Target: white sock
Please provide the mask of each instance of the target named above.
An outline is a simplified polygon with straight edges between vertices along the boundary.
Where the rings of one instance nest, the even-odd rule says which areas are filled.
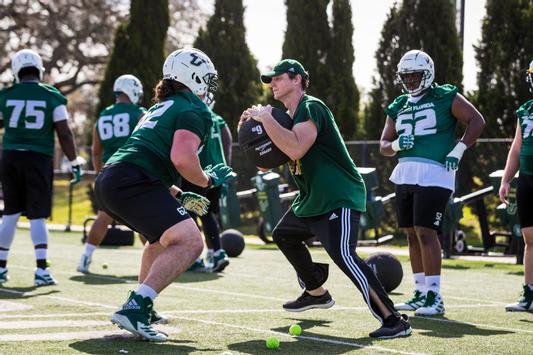
[[[426,285],[426,280],[425,275],[422,271],[421,273],[414,273],[413,276],[414,281],[415,285],[415,289],[422,293],[422,294],[426,294],[427,290]]]
[[[430,275],[432,276],[427,276],[425,277],[426,285],[428,291],[430,290],[436,293],[440,293],[440,284],[441,276],[439,275]]]
[[[36,260],[48,259],[47,258],[47,248],[37,248],[36,250],[35,248],[35,252]]]
[[[145,284],[140,284],[135,292],[143,297],[148,297],[153,301],[157,296],[157,292],[150,287]]]
[[[0,225],[0,247],[3,247],[5,249],[9,249],[12,243],[15,234],[16,224],[21,214],[17,213],[12,215],[6,215],[2,216],[2,222]]]
[[[83,255],[90,257],[93,253],[97,246],[87,243],[86,244],[85,242],[84,247]]]
[[[7,260],[8,258],[9,250],[0,250],[0,260]]]
[[[34,245],[48,244],[48,232],[45,219],[41,218],[42,219],[30,219],[30,234]]]

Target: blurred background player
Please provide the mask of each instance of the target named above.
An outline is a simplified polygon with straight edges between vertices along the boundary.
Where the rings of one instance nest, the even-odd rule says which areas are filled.
[[[533,311],[533,205],[532,201],[533,193],[533,99],[523,104],[516,112],[518,122],[514,139],[509,152],[499,192],[499,195],[502,202],[509,204],[507,198],[510,188],[510,182],[519,170],[519,174],[517,184],[516,196],[517,210],[522,233],[525,244],[524,256],[525,280],[521,296],[516,303],[510,304],[504,308],[508,311]],[[531,61],[526,74],[526,79],[531,93],[533,93],[533,61]]]
[[[143,95],[143,90],[142,85],[139,79],[132,75],[127,74],[119,77],[115,80],[113,88],[115,99],[115,103],[102,111],[93,128],[92,143],[92,160],[96,175],[100,172],[102,166],[113,154],[117,150],[124,144],[133,131],[140,117],[144,114],[146,110],[138,105]],[[109,224],[113,223],[113,218],[101,210],[98,210],[96,219],[92,225],[85,243],[83,252],[77,268],[77,272],[88,273],[94,250],[99,246],[105,236]]]
[[[81,159],[77,157],[76,146],[68,121],[67,100],[55,87],[41,83],[45,69],[41,57],[32,50],[25,49],[16,53],[12,59],[11,66],[15,84],[0,91],[0,117],[5,130],[3,139],[2,182],[5,209],[0,227],[0,284],[6,282],[8,271],[6,267],[9,250],[13,240],[18,219],[23,214],[29,219],[31,239],[34,245],[37,266],[34,277],[35,286],[53,285],[57,282],[51,275],[47,265],[48,232],[46,222],[51,213],[53,174],[54,132],[56,132],[62,149],[69,161],[73,177],[71,184],[79,183],[81,176]]]
[[[433,83],[435,74],[433,61],[429,55],[419,50],[411,50],[404,54],[399,62],[396,79],[406,93],[398,97],[385,110],[387,117],[380,144],[380,153],[386,156],[398,155],[399,161],[392,173],[390,179],[396,186],[396,210],[399,226],[407,235],[411,265],[415,283],[415,290],[413,298],[404,303],[395,305],[396,310],[413,310],[416,315],[427,316],[444,314],[444,305],[440,292],[442,255],[438,234],[444,215],[447,203],[455,188],[455,175],[464,151],[477,140],[485,124],[483,118],[476,108],[458,92],[457,87],[448,84],[440,85]],[[456,143],[456,126],[458,121],[467,127],[463,135]]]
[[[229,260],[225,251],[221,248],[219,223],[218,219],[219,209],[219,202],[221,191],[226,185],[208,189],[203,188],[192,184],[184,179],[180,188],[184,191],[192,191],[208,198],[210,202],[208,213],[200,217],[203,232],[208,250],[207,251],[205,264],[203,258],[198,258],[191,266],[188,271],[205,272],[203,271],[219,272],[223,271],[225,267],[229,265]],[[214,103],[213,98],[210,94],[205,101],[208,105],[211,111],[213,122],[210,135],[208,140],[199,154],[200,163],[203,169],[221,163],[231,166],[231,151],[232,139],[231,132],[224,119],[213,111]]]

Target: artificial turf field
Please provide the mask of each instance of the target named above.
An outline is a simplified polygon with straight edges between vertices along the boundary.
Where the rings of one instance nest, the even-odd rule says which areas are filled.
[[[241,257],[231,259],[231,263],[222,274],[185,273],[156,299],[155,307],[161,313],[171,316],[170,324],[158,327],[169,334],[169,341],[161,344],[140,341],[110,323],[110,315],[125,299],[129,290],[134,288],[141,252],[139,243],[132,247],[105,247],[94,251],[91,275],[83,275],[75,271],[82,248],[79,233],[51,233],[49,256],[52,273],[60,285],[40,288],[33,288],[34,254],[28,231],[18,230],[10,253],[8,265],[10,280],[0,288],[0,354],[56,354],[79,353],[104,354],[220,354],[224,352],[256,354],[282,353],[287,354],[363,354],[388,353],[413,354],[533,354],[533,313],[506,313],[504,304],[516,301],[523,278],[523,266],[480,261],[444,260],[442,292],[446,308],[446,317],[429,318],[411,317],[413,333],[410,337],[391,340],[372,340],[367,334],[379,326],[378,322],[371,316],[359,293],[346,277],[335,267],[330,268],[330,277],[326,285],[337,304],[329,310],[312,310],[301,313],[287,313],[280,308],[283,302],[297,296],[300,292],[293,270],[275,247],[248,244]],[[411,274],[407,259],[400,257],[405,273],[403,283],[391,294],[394,302],[404,301],[411,293]],[[282,342],[278,350],[270,350],[265,347],[265,339],[273,334]],[[315,261],[329,262],[326,252],[319,248],[312,248]],[[299,338],[288,335],[289,325],[298,323],[304,330]],[[110,266],[103,270],[102,263]]]

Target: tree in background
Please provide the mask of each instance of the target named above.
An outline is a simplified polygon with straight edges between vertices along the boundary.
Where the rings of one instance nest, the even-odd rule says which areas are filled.
[[[29,48],[35,50],[42,56],[45,69],[46,81],[51,82],[67,96],[85,84],[97,84],[102,73],[102,68],[107,59],[111,47],[113,30],[116,22],[121,20],[127,15],[113,1],[105,0],[84,1],[80,0],[30,1],[24,0],[0,1],[0,49],[3,54],[0,58],[0,82],[7,84],[12,81],[10,66],[11,56],[17,51],[24,48]]]
[[[215,96],[216,101],[214,110],[225,119],[232,132],[236,134],[236,128],[240,115],[244,109],[258,103],[262,94],[262,86],[259,80],[260,74],[257,68],[257,62],[251,53],[246,43],[244,21],[243,23],[244,8],[241,0],[216,0],[214,13],[208,21],[206,27],[201,29],[193,46],[203,51],[212,59],[219,76],[219,86]]]
[[[108,63],[99,92],[99,111],[114,102],[113,89],[113,83],[118,76],[125,74],[132,74],[139,78],[143,85],[144,96],[140,104],[146,107],[150,106],[153,88],[162,76],[162,66],[166,56],[164,50],[166,34],[169,23],[168,0],[132,0],[130,6],[130,20],[119,25],[116,31],[113,51]]]
[[[327,9],[329,0],[286,0],[287,12],[287,27],[282,52],[282,57],[295,59],[301,62],[310,75],[310,85],[308,93],[325,101],[331,107],[328,98],[332,92],[330,74],[336,74],[337,68],[328,68],[328,55],[330,48],[332,39],[330,29],[328,22]]]
[[[377,63],[377,76],[373,78],[375,85],[370,94],[371,101],[365,111],[365,126],[367,139],[379,139],[385,120],[384,108],[397,96],[401,94],[401,87],[394,83],[394,77],[397,70],[397,64],[404,53],[412,49],[420,49],[426,52],[433,58],[435,65],[435,82],[440,84],[449,83],[456,85],[462,91],[462,69],[463,63],[460,42],[455,24],[455,9],[451,1],[431,0],[404,0],[400,6],[396,5],[390,10],[383,28],[379,46],[375,56]]]
[[[533,57],[533,34],[530,29],[533,22],[533,2],[526,0],[514,0],[502,1],[488,0],[486,4],[486,14],[482,26],[482,38],[480,44],[476,48],[476,58],[479,64],[477,79],[479,90],[474,100],[478,108],[484,114],[487,124],[483,136],[492,137],[513,137],[516,127],[516,121],[515,110],[523,103],[531,98],[525,79],[525,71]]]
[[[354,28],[352,22],[352,14],[350,0],[334,0],[332,8],[333,22],[331,33],[331,46],[327,58],[327,66],[331,72],[331,82],[326,100],[334,114],[341,133],[344,139],[350,139],[355,137],[357,125],[357,117],[359,109],[359,93],[353,76],[354,50],[352,41]]]

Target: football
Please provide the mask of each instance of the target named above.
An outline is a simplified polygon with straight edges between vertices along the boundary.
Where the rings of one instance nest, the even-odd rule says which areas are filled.
[[[238,133],[238,138],[240,149],[248,160],[252,162],[255,166],[268,169],[277,167],[289,161],[291,159],[286,155],[275,145],[267,134],[262,124],[252,119],[249,119],[242,124]],[[290,116],[285,112],[280,109],[272,107],[272,115],[280,125],[291,130],[293,122]]]

